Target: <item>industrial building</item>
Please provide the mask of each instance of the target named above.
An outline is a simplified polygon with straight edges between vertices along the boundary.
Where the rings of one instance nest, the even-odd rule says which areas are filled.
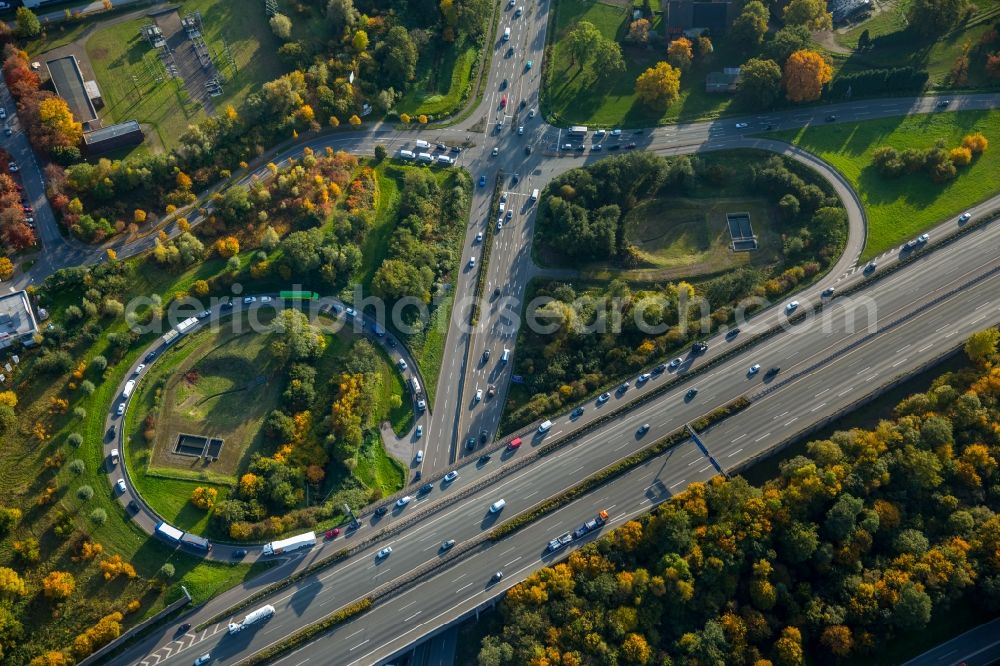
[[[88,155],[95,155],[122,147],[141,144],[144,139],[144,135],[139,124],[135,119],[83,133],[84,152]]]
[[[38,329],[37,322],[35,318],[27,292],[23,290],[0,296],[0,350],[19,342],[27,346],[34,344],[33,337]]]
[[[82,124],[85,130],[90,128],[90,124],[98,119],[94,100],[100,100],[100,93],[96,82],[85,81],[76,57],[71,55],[47,61],[46,66],[57,95],[63,98],[67,103],[75,119]]]

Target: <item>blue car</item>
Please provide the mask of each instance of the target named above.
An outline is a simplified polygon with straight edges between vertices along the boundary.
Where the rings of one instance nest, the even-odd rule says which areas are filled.
[[[482,187],[486,185],[486,175],[481,175],[479,181],[479,186]]]

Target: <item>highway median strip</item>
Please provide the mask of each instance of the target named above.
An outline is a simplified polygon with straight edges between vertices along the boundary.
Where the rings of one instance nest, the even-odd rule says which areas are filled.
[[[476,326],[479,318],[480,303],[483,297],[493,238],[493,227],[490,222],[495,214],[499,215],[499,200],[502,189],[502,175],[497,175],[489,209],[490,213],[482,243],[482,249],[474,297],[470,315],[470,326]]]

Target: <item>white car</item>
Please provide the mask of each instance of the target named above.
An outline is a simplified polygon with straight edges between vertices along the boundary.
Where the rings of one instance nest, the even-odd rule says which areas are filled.
[[[207,318],[211,315],[211,311],[209,310],[204,310],[197,315],[197,318],[200,320]]]
[[[210,653],[206,653],[198,658],[193,662],[195,666],[202,666],[209,661],[211,657]]]
[[[643,383],[649,380],[652,374],[648,373],[642,373],[637,379],[637,383]]]
[[[516,10],[515,13],[515,17],[520,17],[523,13],[523,7],[519,6]]]
[[[474,268],[476,264],[476,258],[472,256],[469,260],[468,265],[469,268]]]
[[[9,171],[11,172],[15,172],[19,171],[19,166],[13,161],[9,163]]]
[[[494,147],[492,150],[491,154],[495,157],[498,156],[499,152],[499,151],[498,147]]]
[[[524,133],[524,127],[523,125],[518,127],[518,132],[517,130],[518,135],[523,135]]]
[[[449,483],[453,481],[459,477],[458,472],[453,470],[444,476],[443,479],[444,481]]]
[[[597,400],[597,404],[602,404],[606,402],[610,399],[610,393],[606,392],[600,395]]]
[[[260,302],[269,302],[273,299],[269,296],[262,296],[260,300],[262,301]]]
[[[794,312],[798,308],[799,304],[798,300],[793,300],[786,305],[785,312],[790,313]]]
[[[925,244],[930,241],[929,240],[929,234],[924,233],[926,234],[922,234],[916,239],[919,244]]]
[[[413,498],[407,495],[401,498],[396,502],[396,506],[401,508],[407,505]]]
[[[680,366],[683,361],[680,357],[677,357],[670,362],[668,366],[671,370],[675,369]]]
[[[621,136],[622,132],[622,130],[617,128],[611,131],[611,135],[617,137]]]
[[[961,224],[971,219],[971,213],[967,212],[965,212],[959,216],[958,220]]]
[[[254,296],[248,296],[243,299],[243,303],[246,304],[250,304],[256,302],[257,298]]]
[[[134,375],[139,375],[144,369],[146,367],[145,364],[139,364],[136,368],[134,372]]]
[[[400,371],[406,371],[408,367],[407,362],[403,359],[399,359],[398,363],[397,364]]]
[[[420,412],[422,412],[426,410],[426,404],[425,400],[422,399],[417,401],[417,407]]]
[[[424,454],[423,450],[418,450],[415,457],[415,462],[419,464],[423,461],[424,455]],[[423,429],[418,426],[418,430],[422,430]]]
[[[117,414],[118,416],[122,416],[124,414],[126,406],[126,402],[122,401],[118,406],[117,410]]]
[[[734,125],[738,129],[744,129],[748,127],[748,123],[744,122],[739,122]]]
[[[530,109],[528,113],[528,118],[533,118],[535,114],[535,110],[534,109]]]
[[[126,485],[124,479],[121,478],[116,481],[116,487],[119,493],[126,493]]]
[[[478,232],[475,238],[475,239],[477,243],[481,243],[483,240],[483,234],[482,232]]]
[[[392,552],[391,546],[386,546],[386,547],[378,551],[376,555],[376,559],[380,560],[385,558],[389,556]]]
[[[748,370],[747,374],[748,376],[752,376],[758,373],[760,369],[761,366],[758,364],[753,364]]]
[[[415,432],[415,437],[419,439],[423,433],[423,429],[422,425],[417,425]],[[418,450],[418,458],[417,462],[421,461],[423,456],[423,452]]]
[[[482,399],[482,389],[477,389],[475,396],[475,402],[477,403],[481,401]]]

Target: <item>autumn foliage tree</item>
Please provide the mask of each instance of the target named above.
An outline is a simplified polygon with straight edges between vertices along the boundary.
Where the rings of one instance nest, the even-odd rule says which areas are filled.
[[[75,578],[71,573],[63,571],[52,571],[43,579],[42,583],[44,596],[49,599],[55,601],[61,601],[69,598],[75,590],[76,584]]]
[[[218,492],[215,488],[198,486],[192,491],[191,502],[195,507],[205,510],[210,510],[215,504]]]
[[[832,79],[832,69],[823,56],[814,51],[803,49],[791,54],[785,64],[783,75],[783,82],[786,92],[786,96],[790,101],[797,102],[814,101],[820,97],[824,85]]]
[[[654,66],[647,69],[637,78],[635,85],[636,94],[640,101],[655,109],[663,110],[679,97],[681,71],[666,62],[659,62]]]
[[[692,42],[683,36],[672,41],[668,47],[667,52],[667,58],[669,63],[682,71],[686,70],[691,64],[693,60],[693,53]]]

